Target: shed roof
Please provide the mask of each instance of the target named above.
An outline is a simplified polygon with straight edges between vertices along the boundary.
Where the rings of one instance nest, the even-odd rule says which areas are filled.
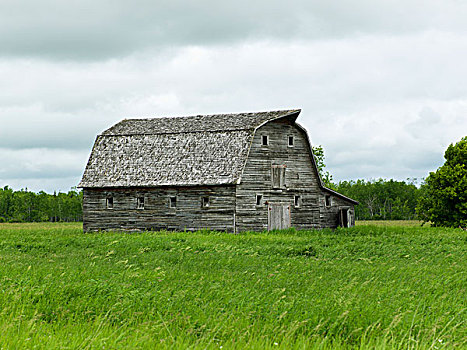
[[[266,112],[212,115],[170,118],[126,119],[109,128],[97,137],[79,187],[85,188],[106,187],[143,187],[235,184],[239,182],[248,154],[251,141],[256,129],[267,122],[289,116],[294,122],[301,110],[296,109]]]

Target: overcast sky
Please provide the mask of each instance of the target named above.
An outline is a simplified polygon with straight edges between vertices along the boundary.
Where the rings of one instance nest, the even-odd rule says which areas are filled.
[[[394,0],[284,1],[262,0],[249,1],[105,0],[0,0],[0,185],[34,190],[67,191],[78,184],[97,134],[124,118],[243,112],[298,108],[303,109],[298,121],[306,127],[313,144],[324,146],[327,168],[336,180],[387,178],[423,178],[442,164],[445,147],[467,135],[467,2],[463,0]]]

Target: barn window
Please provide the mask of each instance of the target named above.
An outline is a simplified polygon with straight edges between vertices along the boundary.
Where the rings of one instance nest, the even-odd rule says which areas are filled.
[[[273,165],[271,171],[272,177],[271,175],[272,183],[272,187],[276,189],[285,188],[285,178],[286,166],[284,165]]]
[[[288,136],[288,145],[289,147],[293,147],[294,145],[294,137],[292,136]]]
[[[262,144],[263,146],[267,146],[269,144],[268,135],[262,135]]]
[[[144,197],[138,197],[137,200],[137,208],[140,209],[144,209],[144,203],[145,205]]]
[[[114,201],[113,202],[113,197],[108,197],[106,200],[106,205],[107,209],[113,209]]]
[[[202,197],[202,207],[209,207],[210,203],[209,201],[209,197]]]
[[[262,201],[263,197],[261,194],[257,194],[256,197],[256,204],[257,206],[261,206],[262,205]]]
[[[294,198],[294,206],[297,208],[301,206],[301,197],[299,195],[295,195]]]
[[[331,207],[331,196],[329,195],[325,195],[325,206],[327,207]]]
[[[177,202],[177,198],[175,196],[171,196],[173,197],[170,197],[170,203],[169,201],[170,208],[176,208]]]

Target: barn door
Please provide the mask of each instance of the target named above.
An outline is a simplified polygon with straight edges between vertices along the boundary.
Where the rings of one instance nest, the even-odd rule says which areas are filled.
[[[340,209],[339,212],[339,226],[342,227],[350,227],[351,223],[351,220],[350,209]]]
[[[268,209],[268,230],[281,229],[289,228],[291,224],[290,215],[290,204],[282,204],[270,203]]]

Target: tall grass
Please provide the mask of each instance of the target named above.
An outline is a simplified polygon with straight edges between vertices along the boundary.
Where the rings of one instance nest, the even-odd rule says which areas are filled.
[[[0,225],[0,348],[93,348],[245,348],[374,348],[435,349],[467,346],[467,292],[466,234],[460,230],[435,228],[363,226],[345,230],[299,231],[293,230],[235,235],[215,232],[179,233],[160,232],[83,234],[79,225],[28,224],[24,225]]]

